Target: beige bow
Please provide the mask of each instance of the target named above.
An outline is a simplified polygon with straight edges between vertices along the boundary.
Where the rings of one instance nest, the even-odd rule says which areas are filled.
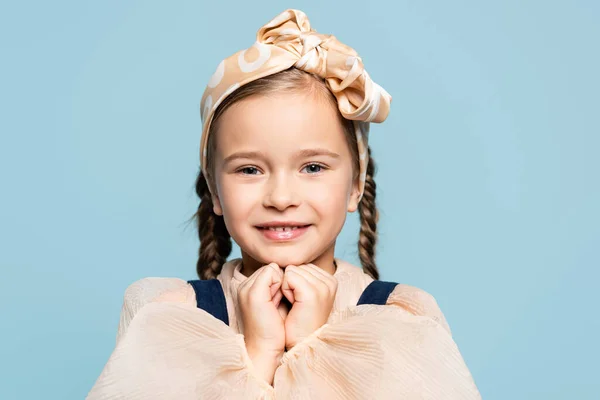
[[[225,98],[240,86],[260,78],[294,67],[324,78],[328,87],[337,99],[339,111],[347,119],[355,121],[355,130],[360,158],[360,194],[362,198],[368,160],[367,154],[369,122],[383,122],[389,113],[391,97],[382,87],[373,82],[365,70],[361,59],[354,49],[341,43],[332,35],[319,34],[311,28],[308,18],[302,11],[289,9],[285,11],[258,30],[255,44],[248,49],[239,52],[222,61],[208,83],[201,102],[201,114],[203,121],[203,130],[201,144],[201,157],[202,169],[206,174],[206,149],[208,133],[214,111]]]

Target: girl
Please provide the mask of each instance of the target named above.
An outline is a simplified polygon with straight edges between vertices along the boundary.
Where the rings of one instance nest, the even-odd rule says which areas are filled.
[[[409,285],[380,282],[374,259],[377,219],[373,160],[367,143],[369,122],[382,122],[388,115],[391,97],[370,78],[356,52],[333,37],[314,32],[304,12],[289,9],[261,28],[252,47],[223,60],[210,80],[201,102],[203,125],[201,145],[201,170],[195,186],[201,203],[196,214],[201,242],[197,271],[201,280],[187,282],[176,278],[146,278],[131,285],[126,291],[115,350],[87,398],[92,399],[235,399],[391,399],[480,399],[477,389],[452,337],[448,326],[432,295]],[[359,211],[361,223],[359,248],[362,270],[334,257],[335,242],[349,212]],[[231,237],[241,248],[242,258],[226,262],[231,250]]]

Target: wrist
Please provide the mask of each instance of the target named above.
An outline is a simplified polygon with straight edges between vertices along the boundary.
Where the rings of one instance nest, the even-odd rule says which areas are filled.
[[[283,349],[279,350],[270,350],[250,345],[246,345],[246,350],[250,360],[251,366],[254,371],[255,375],[271,385],[273,384],[274,375],[277,368],[280,363],[284,353]]]
[[[315,335],[315,332],[320,332],[325,325],[327,325],[327,321],[324,322],[316,326],[314,325],[307,329],[294,329],[294,327],[286,327],[286,336],[285,347],[286,351],[290,350],[300,343],[304,342],[306,340],[310,337]]]
[[[262,354],[266,355],[275,356],[279,354],[284,352],[284,344],[282,341],[281,345],[274,344],[272,340],[271,341],[257,340],[244,336],[245,345],[249,353],[256,354]]]
[[[263,360],[270,360],[272,359],[278,361],[282,356],[284,352],[284,348],[279,350],[259,345],[246,343],[246,347],[248,355],[252,358],[257,357],[261,358]]]
[[[286,346],[285,350],[286,350],[284,357],[282,359],[286,357],[292,350],[296,350],[303,345],[311,342],[316,339],[320,336],[322,331],[326,329],[329,325],[327,322],[315,330],[308,334],[302,335],[297,336],[286,340]]]

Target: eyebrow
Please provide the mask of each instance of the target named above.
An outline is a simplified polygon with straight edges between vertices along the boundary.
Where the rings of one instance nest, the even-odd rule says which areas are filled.
[[[312,149],[303,149],[297,152],[295,155],[296,158],[304,158],[318,156],[327,156],[333,158],[340,158],[340,154],[325,149],[317,148]],[[264,158],[264,153],[256,151],[249,151],[245,152],[237,152],[227,156],[222,163],[226,164],[236,159],[243,158],[247,159],[252,158]]]

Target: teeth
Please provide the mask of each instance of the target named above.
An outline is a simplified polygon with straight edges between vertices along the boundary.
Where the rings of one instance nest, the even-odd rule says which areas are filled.
[[[295,230],[299,227],[269,227],[268,229],[272,231],[279,231],[277,232],[290,231]]]

